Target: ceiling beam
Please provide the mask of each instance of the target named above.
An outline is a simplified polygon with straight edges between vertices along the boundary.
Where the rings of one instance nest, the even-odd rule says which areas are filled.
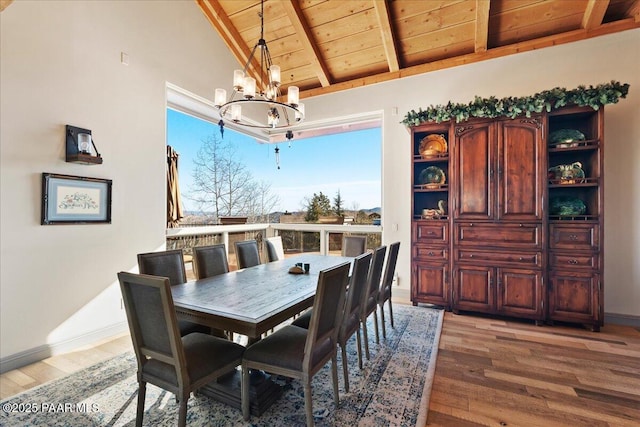
[[[293,26],[302,48],[302,51],[307,54],[307,58],[311,63],[311,67],[323,87],[329,87],[331,83],[329,78],[330,74],[324,62],[321,58],[320,50],[313,39],[313,35],[305,19],[299,4],[298,0],[290,0],[282,3],[282,4]]]
[[[487,51],[488,45],[489,18],[490,4],[490,0],[476,0],[475,34],[474,51],[477,52],[483,52]]]
[[[588,30],[595,28],[602,24],[603,19],[610,2],[609,0],[589,0],[587,4],[585,12],[581,24],[581,28]]]
[[[216,30],[242,68],[246,65],[249,59],[251,52],[239,33],[218,1],[219,0],[196,0],[196,2],[212,25]],[[255,56],[247,72],[259,82],[259,71],[260,67]]]
[[[622,20],[604,24],[592,30],[579,29],[556,35],[541,38],[492,49],[485,52],[477,52],[405,68],[395,72],[388,72],[334,84],[326,88],[309,89],[300,93],[300,98],[307,98],[328,94],[392,80],[455,67],[511,55],[569,43],[633,29],[640,28],[640,22],[633,18]]]
[[[377,18],[378,24],[380,28],[383,45],[389,69],[390,72],[398,71],[400,67],[398,57],[398,53],[396,49],[396,43],[392,29],[390,13],[389,12],[389,6],[387,0],[379,1],[373,0],[373,3]]]
[[[630,15],[633,16],[636,22],[640,22],[640,0],[635,0],[635,1],[632,5],[629,10]]]

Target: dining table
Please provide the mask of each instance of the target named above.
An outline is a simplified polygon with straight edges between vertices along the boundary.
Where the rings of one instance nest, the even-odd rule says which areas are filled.
[[[172,286],[172,295],[178,319],[184,320],[247,336],[249,345],[274,328],[313,305],[319,275],[320,271],[354,260],[350,257],[312,254],[300,254],[280,260],[230,272],[212,277],[195,280]],[[252,377],[250,395],[251,402],[250,409],[253,415],[260,415],[281,395],[281,388],[266,375],[258,373]],[[202,388],[199,392],[237,408],[241,408],[240,389],[240,371],[236,369],[218,380]],[[289,270],[297,264],[310,267],[308,273],[294,274]]]

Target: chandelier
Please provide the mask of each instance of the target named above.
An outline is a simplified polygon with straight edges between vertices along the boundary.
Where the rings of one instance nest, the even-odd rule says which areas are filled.
[[[292,127],[302,122],[305,116],[303,104],[299,102],[299,87],[289,85],[287,93],[287,103],[283,102],[280,90],[281,79],[279,66],[273,64],[264,36],[264,0],[262,0],[260,16],[261,24],[261,34],[242,70],[234,70],[233,79],[233,90],[228,100],[226,89],[216,88],[215,93],[214,104],[218,108],[221,120],[219,124],[222,130],[224,120],[230,120],[236,124],[242,126],[261,129],[284,129]],[[251,76],[248,71],[253,68],[252,63],[253,59],[258,60],[258,55],[260,68]]]

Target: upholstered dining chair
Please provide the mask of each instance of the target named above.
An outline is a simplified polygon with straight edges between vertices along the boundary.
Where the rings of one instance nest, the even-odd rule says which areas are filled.
[[[377,314],[376,310],[378,305],[378,298],[382,273],[386,251],[386,246],[382,245],[374,250],[367,280],[367,284],[365,292],[363,292],[360,319],[363,331],[363,336],[366,358],[370,359],[368,340],[367,319],[373,313],[376,341],[379,344],[379,334]]]
[[[362,359],[362,347],[360,331],[360,319],[362,299],[362,295],[365,291],[367,284],[368,274],[372,257],[372,253],[365,253],[356,257],[354,261],[349,284],[345,299],[344,313],[340,326],[337,340],[341,350],[345,391],[349,393],[349,385],[346,346],[348,341],[355,332],[357,340],[357,345],[358,365],[361,370],[363,366]],[[306,328],[309,327],[312,310],[309,310],[293,322],[294,325]]]
[[[193,265],[196,278],[199,279],[215,276],[229,272],[229,268],[225,244],[221,244],[196,247],[193,248]]]
[[[254,266],[261,264],[257,240],[246,240],[234,243],[237,260],[237,268],[242,269]]]
[[[353,257],[357,256],[365,252],[366,248],[366,237],[362,236],[344,236],[342,244],[342,256]]]
[[[339,402],[337,366],[337,340],[342,314],[350,267],[350,262],[345,262],[331,268],[320,271],[313,308],[313,312],[308,329],[292,325],[285,326],[247,348],[244,354],[242,364],[242,410],[244,419],[249,420],[249,369],[259,369],[268,372],[298,379],[303,382],[307,426],[313,426],[311,379],[331,359],[334,399],[337,408]]]
[[[187,281],[186,272],[182,249],[155,252],[137,254],[139,272],[143,274],[163,277],[167,277],[171,286],[185,283]],[[182,336],[186,335],[193,332],[199,332],[209,334],[211,333],[211,328],[188,321],[183,320],[179,320],[178,325]]]
[[[120,272],[118,276],[138,367],[137,376],[139,385],[136,421],[136,426],[142,426],[146,389],[146,384],[150,383],[174,393],[179,404],[178,426],[186,426],[187,403],[191,393],[206,384],[231,371],[241,363],[245,347],[227,340],[200,333],[192,333],[181,338],[168,278]]]
[[[378,297],[378,303],[380,307],[380,311],[382,331],[383,338],[386,339],[386,334],[384,308],[384,303],[388,301],[390,323],[392,328],[394,328],[393,312],[391,299],[393,278],[395,271],[399,249],[400,242],[396,242],[389,245],[384,271],[380,287],[380,291]]]
[[[281,236],[276,236],[274,237],[270,237],[265,239],[266,244],[267,248],[268,261],[271,262],[284,259],[285,258],[282,240]]]

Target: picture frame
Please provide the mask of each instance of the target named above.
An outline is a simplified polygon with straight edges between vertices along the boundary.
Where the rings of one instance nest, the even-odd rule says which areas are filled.
[[[112,180],[50,173],[42,173],[42,198],[41,225],[111,223]]]

